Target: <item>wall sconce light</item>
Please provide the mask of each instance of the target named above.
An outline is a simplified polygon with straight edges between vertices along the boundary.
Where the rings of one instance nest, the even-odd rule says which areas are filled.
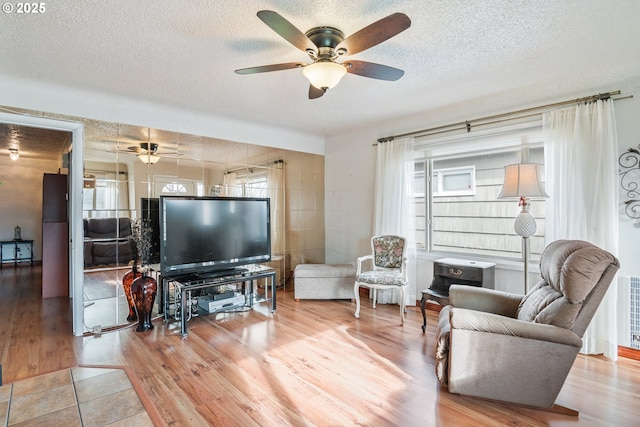
[[[10,148],[9,151],[10,155],[9,156],[12,161],[15,161],[19,159],[19,152],[17,148]]]
[[[620,173],[620,183],[622,188],[626,193],[627,200],[624,203],[624,211],[629,218],[636,219],[640,219],[640,170],[638,166],[640,165],[640,144],[637,148],[631,147],[619,156]]]
[[[523,238],[524,278],[525,294],[529,289],[528,265],[529,261],[529,243],[528,238],[534,235],[537,230],[535,219],[529,211],[530,204],[529,197],[548,197],[540,181],[538,173],[538,165],[531,163],[519,163],[505,166],[505,173],[504,182],[498,198],[519,198],[519,205],[522,209],[516,218],[514,225],[514,229],[516,233]]]

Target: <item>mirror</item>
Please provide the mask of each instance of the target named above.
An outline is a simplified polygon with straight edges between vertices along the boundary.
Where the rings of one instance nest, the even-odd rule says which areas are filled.
[[[324,261],[324,207],[323,203],[324,161],[322,156],[148,128],[83,119],[85,127],[83,213],[84,235],[84,285],[85,327],[88,332],[138,323],[128,320],[129,308],[121,280],[128,271],[135,256],[129,245],[130,222],[142,217],[151,221],[153,233],[158,233],[159,195],[171,195],[271,197],[272,249],[272,266],[277,268],[277,284],[282,287],[298,262]],[[152,244],[152,264],[159,262],[159,246]],[[159,307],[159,294],[156,298],[156,314]]]

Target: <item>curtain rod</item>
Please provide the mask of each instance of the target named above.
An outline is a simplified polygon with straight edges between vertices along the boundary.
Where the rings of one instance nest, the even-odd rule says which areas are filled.
[[[449,132],[459,130],[465,130],[470,133],[473,122],[480,122],[473,126],[479,126],[493,124],[516,119],[534,116],[536,114],[522,115],[534,111],[548,109],[561,106],[573,104],[586,103],[609,99],[614,95],[618,95],[622,92],[619,90],[616,91],[603,93],[575,99],[534,107],[519,110],[511,112],[488,116],[472,120],[445,125],[381,138],[376,141],[380,143],[388,142],[398,138],[410,136],[426,136]],[[612,99],[619,100],[633,98],[633,95]],[[509,117],[506,119],[502,118]]]
[[[269,168],[273,165],[285,164],[285,161],[282,159],[278,159],[273,161],[267,161],[263,163],[259,164],[254,164],[243,166],[238,167],[233,169],[229,169],[224,172],[224,174],[233,173],[237,172],[242,171],[250,170],[251,173],[254,168],[266,169]]]

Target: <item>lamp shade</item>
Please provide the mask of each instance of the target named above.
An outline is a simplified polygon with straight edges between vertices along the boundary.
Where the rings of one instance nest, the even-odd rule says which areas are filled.
[[[320,61],[312,64],[308,65],[303,68],[303,74],[310,82],[316,88],[324,90],[332,88],[336,86],[344,75],[347,73],[345,66],[329,61]]]
[[[143,163],[148,164],[153,164],[157,163],[160,159],[160,156],[155,155],[148,153],[140,153],[142,154],[138,154],[138,157]]]
[[[548,197],[540,181],[538,173],[538,165],[531,163],[522,163],[518,164],[513,164],[505,166],[505,173],[504,182],[498,198],[523,197]]]

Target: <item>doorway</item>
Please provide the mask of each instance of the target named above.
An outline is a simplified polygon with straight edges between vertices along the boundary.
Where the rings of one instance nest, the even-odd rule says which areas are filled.
[[[83,335],[83,325],[84,321],[83,312],[82,283],[82,268],[74,268],[74,266],[82,265],[82,244],[83,240],[82,217],[82,186],[83,166],[82,162],[83,154],[84,125],[80,123],[11,113],[0,112],[0,123],[21,127],[65,131],[71,133],[71,140],[69,146],[68,173],[69,185],[68,203],[69,209],[69,232],[67,237],[69,241],[69,295],[72,301],[73,320],[72,324],[73,334],[77,336]],[[81,160],[74,162],[73,158]]]

